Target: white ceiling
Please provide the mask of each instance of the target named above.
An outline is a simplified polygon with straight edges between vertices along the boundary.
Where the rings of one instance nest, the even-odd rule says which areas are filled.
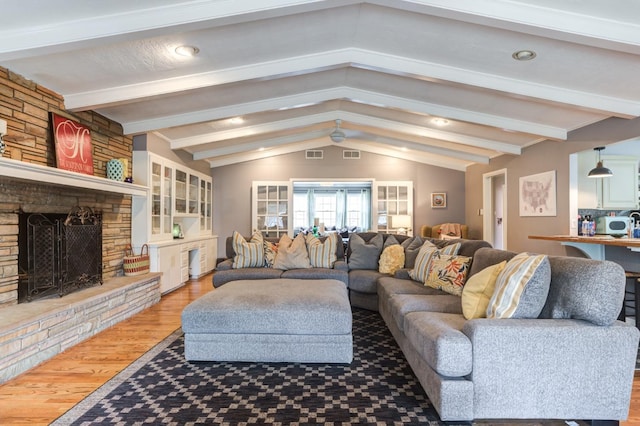
[[[461,170],[504,154],[519,155],[524,147],[550,138],[561,143],[570,131],[612,117],[640,117],[640,3],[636,0],[359,0],[236,0],[180,1],[159,0],[59,1],[24,0],[3,3],[0,31],[0,65],[63,95],[69,111],[94,110],[122,124],[126,134],[153,132],[170,142],[173,150],[183,150],[214,167],[334,144],[329,137],[338,118],[347,137],[341,146]],[[192,58],[178,57],[173,51],[180,45],[198,46],[199,54]],[[512,53],[523,48],[537,52],[536,59],[520,62],[512,59]],[[440,116],[449,122],[441,127],[432,120]]]

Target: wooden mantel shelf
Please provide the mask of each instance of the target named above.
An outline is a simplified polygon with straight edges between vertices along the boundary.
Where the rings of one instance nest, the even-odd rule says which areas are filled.
[[[3,176],[65,186],[88,189],[92,189],[98,191],[125,194],[135,196],[148,196],[148,188],[144,186],[123,182],[108,179],[41,165],[0,157],[0,176]]]

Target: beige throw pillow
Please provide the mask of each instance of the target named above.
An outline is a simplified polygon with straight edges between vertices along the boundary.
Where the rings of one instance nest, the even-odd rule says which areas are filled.
[[[273,268],[284,270],[306,268],[310,268],[311,266],[305,240],[304,234],[300,233],[293,240],[287,235],[282,236],[278,244],[278,249],[273,266]]]
[[[486,313],[489,302],[494,292],[496,280],[499,274],[504,268],[507,262],[502,260],[502,262],[488,267],[475,274],[468,279],[462,290],[461,299],[463,314],[466,319],[482,318],[486,318]]]
[[[403,267],[405,262],[405,254],[404,249],[401,245],[397,244],[393,244],[383,249],[379,262],[379,272],[385,274],[389,274],[393,275],[395,272]]]

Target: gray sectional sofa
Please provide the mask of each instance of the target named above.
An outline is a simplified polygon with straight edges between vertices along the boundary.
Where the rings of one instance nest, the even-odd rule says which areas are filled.
[[[232,269],[230,260],[220,263],[214,276],[215,287],[232,280],[274,278],[336,278],[348,285],[351,306],[378,310],[443,421],[468,421],[476,419],[559,419],[622,420],[627,418],[640,335],[637,328],[617,320],[624,298],[625,276],[622,267],[612,262],[569,257],[548,257],[545,261],[546,287],[531,293],[538,298],[538,310],[531,314],[531,307],[523,302],[523,311],[507,319],[484,318],[466,319],[463,310],[463,298],[413,280],[410,273],[423,240],[394,235],[394,239],[404,247],[406,267],[391,274],[381,273],[377,267],[381,240],[384,247],[390,238],[387,234],[359,233],[351,235],[345,256],[341,244],[337,251],[338,260],[332,269],[282,271],[263,268]],[[471,257],[466,283],[489,266],[512,260],[518,253],[493,249],[486,241],[426,239],[439,247],[460,242],[459,256]],[[226,256],[232,258],[234,253],[229,239]]]
[[[533,319],[494,319],[482,318],[466,320],[462,313],[461,298],[427,286],[407,278],[383,277],[378,280],[379,311],[427,394],[444,421],[457,421],[479,419],[560,419],[624,420],[628,413],[640,332],[635,327],[617,320],[624,296],[625,278],[623,268],[612,262],[569,257],[549,257],[550,284],[546,300],[539,316]],[[469,278],[489,266],[513,258],[517,253],[482,247],[475,252],[469,273]]]

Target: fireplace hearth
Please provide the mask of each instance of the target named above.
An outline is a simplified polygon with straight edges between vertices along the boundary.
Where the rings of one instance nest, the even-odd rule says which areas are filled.
[[[38,299],[54,296],[60,297],[84,288],[102,284],[102,215],[94,212],[91,208],[75,206],[68,214],[34,213],[20,213],[18,241],[19,247],[18,263],[19,267],[18,294],[18,303],[28,302]]]

